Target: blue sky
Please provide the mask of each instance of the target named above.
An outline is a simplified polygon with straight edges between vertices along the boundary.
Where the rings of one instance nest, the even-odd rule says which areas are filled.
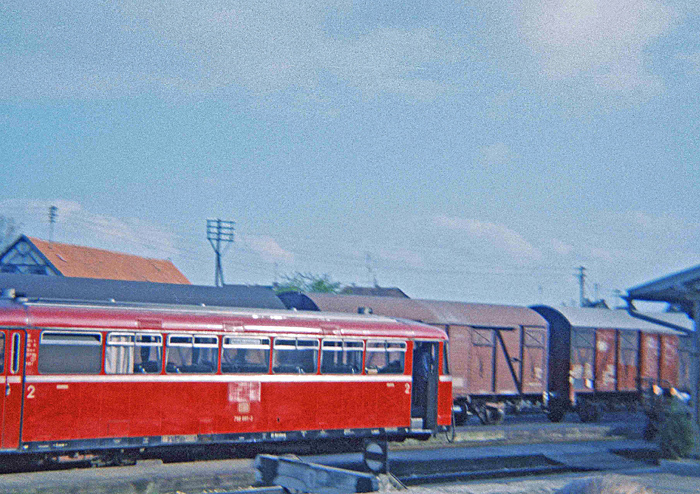
[[[0,158],[4,173],[0,185],[0,215],[16,219],[28,235],[48,238],[48,207],[59,207],[54,240],[171,259],[194,283],[213,284],[214,256],[205,231],[207,217],[236,221],[236,241],[223,258],[226,282],[268,284],[278,276],[296,271],[326,274],[343,283],[397,285],[413,297],[514,304],[567,303],[578,300],[577,266],[587,267],[587,294],[616,301],[612,293],[700,263],[700,210],[696,206],[700,170],[700,7],[693,1],[620,0],[376,2],[279,0],[154,3],[140,1],[113,2],[75,1],[0,2]]]

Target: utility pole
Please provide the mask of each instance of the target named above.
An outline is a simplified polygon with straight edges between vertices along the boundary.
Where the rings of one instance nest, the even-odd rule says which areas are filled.
[[[207,237],[215,252],[215,258],[216,262],[215,271],[215,286],[223,286],[224,282],[223,270],[221,262],[221,258],[234,240],[234,228],[235,222],[231,221],[225,221],[218,219],[207,219]],[[226,244],[222,249],[222,243]]]
[[[585,293],[585,276],[586,278],[585,272],[586,268],[581,265],[578,269],[579,273],[578,276],[579,280],[580,296],[580,307],[584,307]]]
[[[49,211],[49,242],[52,243],[53,241],[54,225],[56,221],[58,208],[55,206],[50,206]]]
[[[376,287],[378,287],[376,276],[374,273],[372,265],[372,260],[370,252],[366,252],[366,267],[368,274],[368,283],[371,287],[373,285]]]

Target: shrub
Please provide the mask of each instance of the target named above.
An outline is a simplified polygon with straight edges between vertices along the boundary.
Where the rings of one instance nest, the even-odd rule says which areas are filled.
[[[695,444],[695,429],[687,406],[678,400],[673,399],[666,402],[660,415],[660,420],[658,427],[657,441],[660,445],[662,458],[675,459],[688,456],[691,452]]]

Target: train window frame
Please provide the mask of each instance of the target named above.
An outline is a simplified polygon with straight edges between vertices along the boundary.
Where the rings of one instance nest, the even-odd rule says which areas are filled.
[[[196,334],[172,333],[167,335],[167,340],[165,356],[165,370],[167,374],[214,374],[218,372],[219,358],[219,348],[220,339],[218,335],[212,335],[208,334],[204,335]],[[179,363],[171,362],[172,349],[191,349],[190,353],[179,350],[177,354]],[[215,350],[207,354],[213,359],[200,361],[200,350]],[[190,361],[186,364],[182,362]]]
[[[40,374],[57,375],[79,374],[96,375],[102,373],[103,357],[103,334],[99,332],[88,332],[53,330],[46,330],[41,333],[39,341],[38,360],[37,369]],[[87,365],[71,367],[69,365],[84,362],[73,353],[49,350],[62,347],[85,348],[93,347],[98,349],[98,353],[88,355],[93,360],[91,367]],[[53,355],[54,351],[59,353],[58,359]],[[62,352],[66,355],[59,356]],[[82,353],[88,353],[87,349]],[[48,358],[54,358],[53,362]],[[49,365],[48,370],[45,365]],[[54,335],[58,338],[53,339]]]
[[[0,374],[4,374],[5,370],[5,345],[6,343],[5,332],[0,332],[0,341],[1,339],[0,346]]]
[[[143,373],[157,374],[162,372],[162,335],[158,333],[137,333],[116,331],[108,333],[105,341],[104,372],[109,375],[119,375]],[[151,360],[150,349],[148,353],[148,360],[144,360],[143,348],[156,348],[156,360]],[[146,338],[155,340],[147,342]]]
[[[12,335],[11,356],[11,368],[10,370],[11,374],[17,374],[20,369],[20,361],[21,341],[21,337],[19,333],[15,333]]]
[[[449,342],[444,340],[443,345],[443,363],[442,374],[440,375],[449,375],[450,373],[449,360]]]
[[[159,333],[136,333],[135,347],[140,348],[141,358],[139,363],[135,362],[134,373],[148,373],[159,374],[162,372],[163,364],[163,335]],[[143,361],[143,348],[156,348],[156,361],[151,360],[150,349],[149,352],[148,360]],[[145,338],[151,338],[156,341],[146,341]],[[149,365],[152,361],[156,365]]]
[[[270,337],[246,337],[225,335],[222,342],[221,359],[221,370],[222,374],[269,374],[270,369],[271,341]],[[259,364],[246,360],[237,364],[231,362],[226,355],[226,349],[245,350],[247,351],[243,354],[244,360],[248,353],[247,350],[255,350],[259,352],[263,352],[261,360],[266,364]]]
[[[113,375],[128,374],[133,373],[134,361],[135,336],[134,333],[116,332],[111,332],[106,334],[105,345],[104,363],[103,366],[105,374]],[[131,347],[132,351],[127,350]]]
[[[334,375],[343,374],[362,374],[364,366],[365,341],[358,339],[348,339],[328,338],[321,341],[321,373]],[[326,358],[341,352],[340,361],[331,366],[326,364]],[[356,354],[359,353],[359,366],[357,362],[357,357],[353,358],[348,354]]]
[[[406,341],[402,340],[371,339],[366,341],[364,372],[367,374],[388,374],[399,375],[406,373],[406,354],[408,345]],[[374,360],[373,356],[379,353],[384,353],[385,357],[384,361],[384,365],[374,365]],[[400,361],[392,360],[391,355],[398,352],[401,356]]]
[[[274,339],[272,347],[272,370],[274,374],[305,374],[312,375],[318,373],[319,369],[319,356],[321,345],[320,339],[315,338],[293,337],[278,337]],[[313,358],[309,359],[304,352],[312,351]]]

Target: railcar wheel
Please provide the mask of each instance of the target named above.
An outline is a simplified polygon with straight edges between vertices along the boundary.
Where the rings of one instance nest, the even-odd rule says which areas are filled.
[[[448,443],[452,443],[455,441],[456,433],[456,419],[454,411],[453,411],[451,415],[451,423],[449,427],[446,432],[446,439]]]
[[[119,450],[115,451],[109,451],[95,457],[91,462],[91,466],[95,467],[110,466],[132,466],[136,464],[139,456],[138,452],[127,450]]]

